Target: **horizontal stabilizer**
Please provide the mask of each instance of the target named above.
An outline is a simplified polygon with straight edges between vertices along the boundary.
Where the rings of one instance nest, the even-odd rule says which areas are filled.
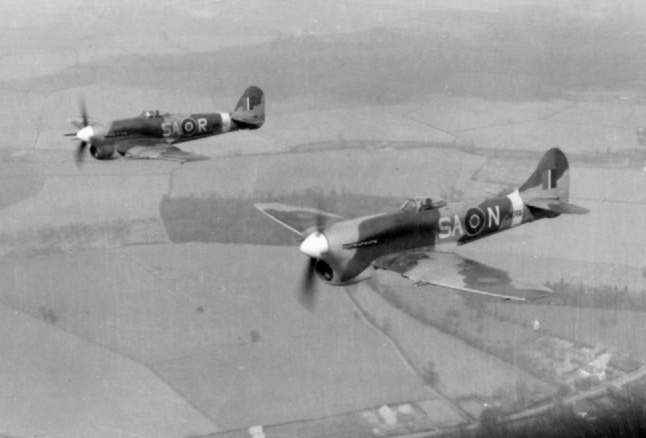
[[[549,211],[561,214],[585,214],[590,213],[588,209],[569,203],[560,201],[555,199],[545,198],[540,198],[538,199],[534,199],[526,202],[527,206]]]
[[[252,114],[242,113],[231,113],[231,117],[234,121],[242,124],[259,128],[264,124],[264,119]]]

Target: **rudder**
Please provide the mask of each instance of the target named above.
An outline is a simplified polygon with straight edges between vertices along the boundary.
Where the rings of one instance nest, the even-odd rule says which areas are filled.
[[[569,165],[566,155],[558,148],[552,148],[544,154],[535,170],[523,185],[520,186],[518,190],[525,204],[538,209],[551,211],[555,213],[578,214],[587,213],[588,209],[569,204],[569,188],[570,184],[569,171]]]
[[[569,197],[569,163],[564,153],[558,148],[552,148],[545,153],[533,173],[519,189],[520,193],[527,192],[531,193],[536,192],[540,192],[544,195],[548,192],[551,196],[568,203]]]
[[[231,118],[237,123],[248,129],[258,129],[264,124],[265,118],[265,100],[263,91],[258,86],[250,86],[245,91],[238,101],[234,111],[231,115]]]

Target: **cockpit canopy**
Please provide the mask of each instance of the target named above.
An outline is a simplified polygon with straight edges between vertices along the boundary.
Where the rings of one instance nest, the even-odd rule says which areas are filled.
[[[159,110],[147,110],[142,112],[139,117],[146,118],[157,118],[161,117]]]
[[[408,199],[401,205],[400,209],[404,211],[417,212],[441,208],[447,205],[446,201],[442,200],[434,200],[428,197],[419,197],[415,198]]]

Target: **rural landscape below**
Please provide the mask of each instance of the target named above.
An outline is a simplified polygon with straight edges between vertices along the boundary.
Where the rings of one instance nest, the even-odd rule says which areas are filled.
[[[75,0],[41,1],[32,13],[20,2],[10,2],[0,22],[0,123],[7,134],[0,147],[0,324],[3,328],[0,397],[0,437],[309,437],[498,436],[521,429],[526,436],[557,436],[571,426],[598,433],[642,415],[646,405],[646,200],[646,142],[636,132],[646,125],[646,17],[640,2],[528,0],[373,2],[331,0],[326,4],[277,0],[239,4],[196,0],[90,5]],[[547,150],[555,146],[566,152],[570,166],[570,200],[591,212],[543,220],[458,247],[458,254],[522,276],[554,292],[537,302],[511,302],[412,282],[393,272],[377,269],[370,280],[336,288],[319,281],[316,310],[305,309],[296,297],[307,258],[298,252],[299,239],[254,208],[255,203],[274,202],[316,208],[350,218],[398,209],[406,199],[424,196],[451,202],[469,201],[521,185]],[[92,118],[106,121],[133,116],[150,109],[177,112],[230,111],[249,84],[263,88],[266,100],[266,121],[262,129],[238,132],[182,144],[183,150],[210,158],[190,163],[122,158],[74,163],[75,140],[63,136],[76,130],[67,120],[78,116],[81,95]]]

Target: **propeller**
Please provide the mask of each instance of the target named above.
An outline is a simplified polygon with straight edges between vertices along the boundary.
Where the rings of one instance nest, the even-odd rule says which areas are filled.
[[[304,307],[309,311],[313,311],[316,303],[316,291],[317,289],[315,268],[317,261],[316,259],[310,257],[309,259],[302,277],[301,286],[299,296],[299,300]]]
[[[75,137],[80,140],[79,146],[76,150],[75,155],[75,161],[78,166],[80,166],[83,160],[88,142],[93,133],[92,127],[89,126],[86,106],[85,99],[81,96],[78,101],[79,109],[81,115],[83,127],[76,133]]]
[[[315,308],[317,286],[316,277],[316,267],[317,261],[328,251],[328,242],[326,237],[321,231],[324,227],[324,217],[318,213],[315,218],[315,223],[314,230],[307,235],[300,245],[300,249],[309,259],[302,277],[301,285],[299,293],[299,300],[306,309],[311,311]]]

